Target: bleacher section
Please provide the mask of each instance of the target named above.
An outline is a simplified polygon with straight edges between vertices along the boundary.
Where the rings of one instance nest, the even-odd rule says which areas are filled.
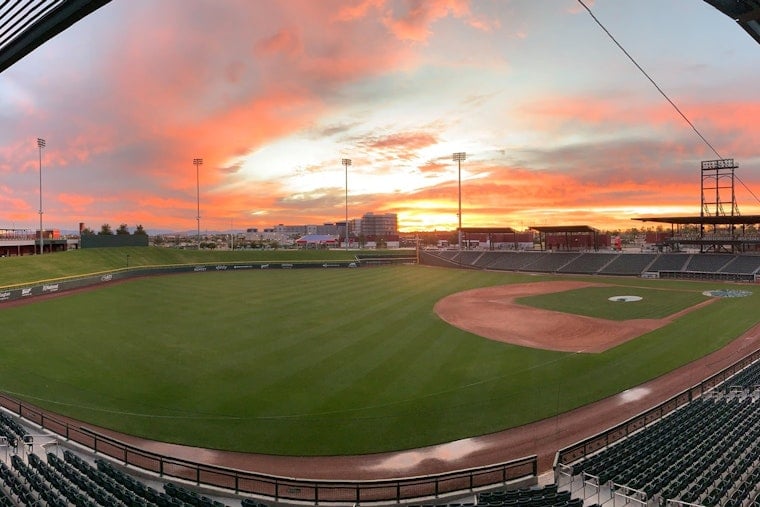
[[[696,272],[709,272],[711,273],[720,271],[727,264],[734,259],[734,255],[716,254],[704,254],[700,255],[692,255],[684,269],[685,271]]]
[[[580,253],[572,252],[553,252],[555,253],[537,254],[532,254],[533,261],[524,266],[523,270],[535,272],[547,272],[551,273],[556,272],[561,268],[583,254]]]
[[[54,442],[48,442],[57,452],[47,452],[39,455],[32,450],[45,447],[34,443],[34,439],[17,420],[0,411],[0,432],[5,453],[0,458],[0,507],[11,506],[69,507],[124,506],[137,507],[146,506],[170,507],[177,506],[222,507],[229,505],[241,505],[245,507],[268,507],[263,503],[248,497],[236,497],[231,494],[224,497],[213,498],[191,488],[157,479],[151,482],[157,485],[161,484],[162,491],[131,475],[102,458],[86,458]],[[219,500],[228,497],[234,500],[231,504]]]
[[[585,254],[578,256],[567,264],[558,269],[558,272],[564,273],[583,274],[592,274],[596,273],[616,258],[620,254],[608,253],[585,253]]]
[[[485,269],[516,271],[521,271],[534,260],[533,254],[524,252],[489,252],[481,258],[481,266]]]
[[[477,506],[496,507],[581,507],[585,504],[581,498],[575,497],[568,491],[559,491],[556,483],[548,485],[514,489],[499,489],[478,493],[473,501],[452,503],[412,504],[408,507],[473,507]],[[586,507],[599,507],[595,504],[590,504]]]
[[[648,269],[648,271],[656,272],[661,271],[682,271],[689,259],[691,255],[681,254],[660,254]]]
[[[720,271],[725,273],[748,274],[755,274],[760,268],[760,256],[735,256],[735,258],[727,264],[722,267]]]
[[[225,507],[224,503],[187,488],[170,483],[164,485],[165,492],[161,492],[122,472],[103,460],[97,460],[97,468],[67,449],[63,459],[52,453],[48,453],[45,459],[33,453],[28,454],[25,459],[20,454],[13,454],[10,459],[12,468],[0,461],[0,488],[11,502],[0,505],[14,505],[13,501],[20,505],[33,505],[58,507],[79,506],[154,506],[165,507],[176,506]],[[256,506],[264,505],[256,502]]]
[[[611,494],[620,491],[649,505],[664,505],[668,499],[695,505],[730,507],[752,505],[760,493],[760,361],[723,382],[712,391],[613,445],[572,465],[573,480],[568,489],[574,490],[592,483]]]
[[[641,276],[647,273],[652,273],[663,278],[710,279],[740,281],[753,281],[753,276],[760,271],[760,256],[755,255],[667,253],[663,254],[647,253],[583,252],[537,252],[483,251],[476,250],[463,252],[453,251],[422,251],[420,257],[422,264],[446,267],[461,267],[508,271],[603,275]]]
[[[556,484],[551,484],[543,487],[527,488],[523,488],[511,490],[498,490],[479,494],[477,498],[477,505],[484,505],[490,507],[508,507],[506,506],[529,507],[537,506],[546,507],[581,507],[585,504],[581,498],[572,498],[571,492],[567,491],[558,491]]]
[[[482,256],[484,252],[476,250],[474,251],[464,251],[460,252],[458,256],[454,256],[452,260],[459,264],[467,266],[473,266],[477,263],[478,259]]]
[[[658,254],[620,254],[610,263],[601,269],[597,274],[612,275],[626,275],[637,276],[648,270],[648,267],[653,263]]]

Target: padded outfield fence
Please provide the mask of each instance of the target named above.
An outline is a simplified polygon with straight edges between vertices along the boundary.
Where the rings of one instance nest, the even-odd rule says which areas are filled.
[[[0,393],[0,406],[26,420],[62,437],[67,441],[78,443],[98,454],[113,458],[122,464],[157,474],[160,478],[185,480],[200,486],[221,488],[237,494],[245,494],[280,501],[344,504],[404,502],[421,499],[459,495],[509,483],[528,484],[535,482],[537,475],[537,455],[507,462],[445,473],[406,478],[356,481],[316,480],[282,477],[199,463],[144,450],[88,428],[65,421],[32,405]]]
[[[0,288],[0,302],[15,301],[43,295],[106,284],[115,281],[146,276],[199,272],[251,270],[260,269],[285,269],[358,267],[358,262],[346,261],[294,262],[281,262],[227,263],[174,265],[126,268],[74,277],[69,277],[41,282],[22,284]]]
[[[361,256],[354,260],[300,261],[286,262],[282,261],[228,262],[173,265],[165,265],[125,268],[78,276],[0,287],[0,303],[14,301],[76,289],[100,285],[115,281],[147,276],[200,272],[273,269],[356,268],[362,266],[374,266],[415,262],[415,257],[405,256],[378,256]]]

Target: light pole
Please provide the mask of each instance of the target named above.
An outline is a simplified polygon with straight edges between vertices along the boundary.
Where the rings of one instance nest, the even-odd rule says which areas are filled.
[[[197,198],[197,217],[196,215],[197,223],[197,236],[198,248],[200,251],[200,219],[199,196],[199,166],[203,164],[203,158],[194,158],[193,163],[196,168],[196,176]]]
[[[462,221],[461,188],[461,161],[466,159],[466,152],[454,152],[453,155],[453,160],[458,162],[458,247],[460,251],[462,248]]]
[[[42,192],[42,150],[46,144],[45,140],[41,138],[37,138],[37,142],[39,155],[39,199],[40,239],[40,254],[41,256],[44,250],[43,243],[43,236],[44,236],[42,223],[43,215]]]
[[[345,167],[345,233],[346,247],[346,251],[348,251],[349,243],[349,236],[348,213],[348,167],[352,164],[352,160],[347,158],[343,158],[342,163]]]

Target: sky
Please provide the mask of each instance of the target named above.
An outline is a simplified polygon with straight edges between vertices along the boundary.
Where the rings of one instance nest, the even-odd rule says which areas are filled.
[[[602,229],[641,227],[631,217],[700,214],[700,161],[732,157],[737,165],[736,197],[741,214],[760,213],[760,46],[729,18],[701,0],[584,0],[589,9],[694,125],[708,145],[612,41],[577,0],[115,0],[41,46],[0,75],[0,228],[38,229],[41,167],[44,228],[77,229],[80,222],[97,231],[102,224],[143,226],[147,232],[195,230],[200,207],[200,228],[208,231],[336,222],[368,213],[397,213],[401,231],[456,229],[460,196],[462,225],[524,228],[540,225],[589,225]],[[454,152],[466,152],[460,168],[452,158]],[[47,141],[40,160],[37,137]]]

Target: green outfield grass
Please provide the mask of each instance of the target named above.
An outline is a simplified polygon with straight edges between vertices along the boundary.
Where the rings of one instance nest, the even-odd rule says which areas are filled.
[[[171,248],[143,247],[124,247],[75,250],[61,253],[18,257],[0,258],[0,287],[53,279],[66,278],[85,274],[139,267],[184,264],[226,262],[278,261],[291,262],[306,262],[318,260],[346,260],[355,258],[357,252],[341,250],[251,250],[226,251],[206,250],[184,250]]]
[[[760,296],[716,301],[660,329],[600,354],[563,353],[519,347],[487,340],[447,325],[432,312],[434,302],[448,294],[477,287],[552,279],[540,276],[409,266],[353,269],[273,270],[176,275],[142,279],[11,308],[0,307],[0,372],[0,390],[56,412],[139,436],[202,447],[291,455],[325,455],[366,453],[412,448],[492,432],[552,416],[637,385],[722,347],[757,322]],[[666,289],[696,295],[721,284],[593,277],[593,281],[617,285],[615,293],[628,294],[636,287]],[[169,254],[149,248],[141,252],[145,265],[166,264]],[[80,252],[49,255],[47,263],[68,262]],[[14,267],[16,259],[3,259],[3,268]],[[66,269],[50,266],[47,270],[61,275]],[[102,270],[104,257],[92,271]]]
[[[544,309],[612,320],[647,319],[658,319],[671,315],[708,299],[699,291],[676,289],[669,289],[665,287],[653,289],[638,287],[624,289],[618,286],[607,286],[605,287],[589,287],[556,293],[518,298],[518,303]],[[638,296],[643,298],[639,301],[622,302],[609,300],[617,296]]]

